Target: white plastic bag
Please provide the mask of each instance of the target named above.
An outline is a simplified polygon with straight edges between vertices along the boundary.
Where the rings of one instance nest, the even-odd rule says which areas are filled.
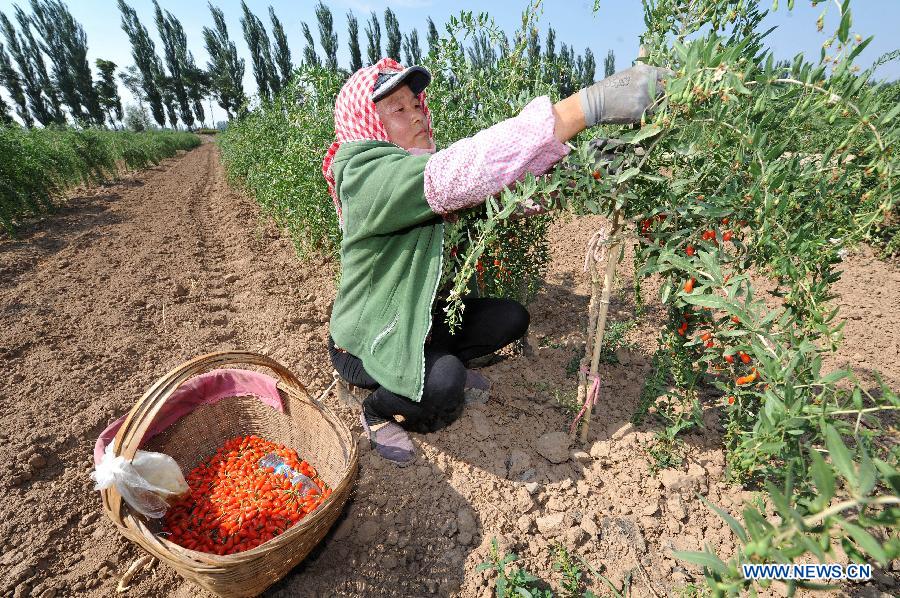
[[[189,488],[178,465],[172,457],[165,454],[138,450],[132,462],[127,462],[124,457],[112,455],[112,442],[106,446],[105,453],[100,463],[90,475],[96,482],[95,490],[101,490],[114,485],[127,504],[136,511],[150,518],[162,518],[169,506],[168,501],[186,493]]]

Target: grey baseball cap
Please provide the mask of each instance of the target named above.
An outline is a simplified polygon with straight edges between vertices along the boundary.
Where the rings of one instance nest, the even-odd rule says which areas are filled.
[[[371,98],[373,102],[377,102],[391,93],[404,83],[408,85],[414,94],[418,94],[430,84],[432,78],[428,69],[422,66],[415,65],[398,72],[380,72],[375,82]]]

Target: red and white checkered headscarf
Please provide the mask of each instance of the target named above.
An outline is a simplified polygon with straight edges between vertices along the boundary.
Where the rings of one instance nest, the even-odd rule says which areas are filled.
[[[405,69],[401,64],[390,58],[382,58],[376,64],[359,69],[346,81],[336,99],[334,114],[336,139],[328,149],[322,163],[322,172],[328,184],[328,190],[333,200],[339,221],[342,222],[340,202],[337,196],[332,168],[334,157],[342,142],[365,140],[374,140],[390,142],[385,129],[376,111],[375,105],[371,98],[374,86],[379,74],[385,72],[400,72]],[[419,100],[422,106],[426,121],[426,129],[433,145],[433,137],[430,114],[423,89],[419,96]]]

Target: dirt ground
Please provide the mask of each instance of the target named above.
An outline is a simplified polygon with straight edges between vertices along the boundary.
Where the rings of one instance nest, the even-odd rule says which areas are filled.
[[[260,215],[256,203],[227,187],[215,144],[210,143],[111,185],[79,191],[55,216],[28,224],[16,239],[0,238],[0,452],[0,594],[14,596],[114,596],[120,576],[141,553],[101,515],[99,496],[90,477],[94,440],[109,422],[127,411],[152,382],[174,366],[204,352],[237,348],[265,353],[284,364],[317,394],[332,381],[325,343],[336,270],[330,261],[299,262],[288,239]],[[671,549],[701,550],[705,542],[725,556],[734,549],[728,527],[695,497],[698,493],[735,514],[755,495],[726,484],[716,406],[706,406],[707,430],[686,435],[688,455],[683,467],[652,473],[646,451],[655,427],[630,425],[663,316],[650,286],[644,289],[649,311],[625,337],[632,347],[619,351],[620,363],[603,365],[600,405],[587,446],[555,442],[553,433],[566,430],[571,415],[559,405],[576,387],[566,368],[583,343],[588,291],[582,267],[584,245],[599,223],[595,217],[557,222],[552,233],[552,262],[546,287],[530,307],[532,355],[513,355],[482,370],[495,384],[487,404],[469,404],[460,420],[438,433],[413,437],[421,455],[413,466],[401,469],[381,460],[361,442],[360,476],[343,518],[307,560],[266,593],[271,596],[489,596],[493,574],[475,570],[488,557],[491,539],[521,556],[520,565],[552,583],[561,578],[552,568],[552,543],[560,541],[620,588],[628,577],[633,596],[670,596],[703,579],[697,568],[674,561]],[[846,323],[844,345],[827,366],[851,365],[869,382],[878,370],[893,389],[900,388],[900,271],[863,248],[847,257],[836,300]],[[129,596],[207,596],[158,562],[137,574]],[[614,322],[634,318],[631,255],[627,255],[610,315]],[[870,583],[844,587],[844,596],[897,595],[900,564]],[[326,401],[358,435],[361,431],[356,412],[331,394]],[[609,590],[595,577],[590,586],[601,596]]]

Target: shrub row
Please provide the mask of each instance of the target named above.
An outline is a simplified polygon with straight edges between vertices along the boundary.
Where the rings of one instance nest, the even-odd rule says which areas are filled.
[[[18,127],[0,127],[0,226],[12,234],[23,217],[38,215],[52,210],[56,201],[68,190],[79,184],[94,184],[118,177],[125,170],[138,169],[159,163],[161,159],[174,156],[178,150],[187,150],[200,145],[200,138],[191,133],[177,132],[141,132],[113,131],[92,128],[86,129],[64,128],[26,129]]]

